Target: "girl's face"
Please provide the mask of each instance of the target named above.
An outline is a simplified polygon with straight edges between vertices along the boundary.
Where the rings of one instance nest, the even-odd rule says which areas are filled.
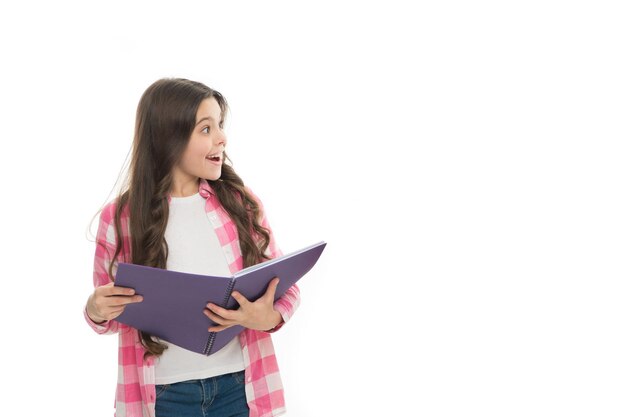
[[[196,116],[196,124],[194,128],[189,142],[177,167],[176,171],[184,177],[203,178],[210,180],[216,180],[220,178],[221,174],[221,169],[224,159],[223,154],[227,141],[223,128],[223,124],[220,123],[221,109],[216,99],[212,97],[202,101],[198,109]]]

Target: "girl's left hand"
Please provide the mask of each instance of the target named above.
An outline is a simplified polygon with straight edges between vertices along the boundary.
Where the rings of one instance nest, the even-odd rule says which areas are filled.
[[[219,325],[208,328],[209,332],[219,332],[235,325],[241,325],[250,329],[266,331],[275,327],[283,321],[281,314],[273,308],[275,292],[279,281],[279,277],[275,277],[270,283],[264,295],[252,303],[237,291],[233,291],[232,296],[238,302],[240,307],[236,310],[229,310],[216,305],[212,303],[207,304],[207,308],[203,310],[205,315]]]

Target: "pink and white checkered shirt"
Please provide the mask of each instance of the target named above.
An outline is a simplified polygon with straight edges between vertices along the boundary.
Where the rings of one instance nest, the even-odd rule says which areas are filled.
[[[274,307],[282,316],[284,321],[271,331],[261,331],[246,329],[239,335],[245,367],[245,390],[251,417],[262,417],[277,416],[285,413],[284,393],[274,349],[270,333],[275,332],[289,320],[299,305],[300,299],[299,288],[295,284],[280,298],[274,303]],[[145,350],[141,344],[139,331],[131,327],[113,320],[98,324],[92,321],[84,309],[83,314],[88,323],[98,334],[107,334],[118,333],[119,340],[118,359],[118,379],[115,406],[115,417],[155,417],[155,376],[154,357],[150,356],[145,362],[143,358]],[[198,191],[206,200],[205,211],[216,232],[229,265],[232,274],[244,268],[241,254],[236,226],[220,204],[207,180],[201,178]],[[94,264],[94,287],[110,283],[107,270],[116,248],[116,234],[114,226],[115,201],[107,204],[101,212],[96,240],[106,246],[106,250],[100,245],[96,245]],[[121,216],[121,225],[123,236],[123,247],[118,258],[123,262],[130,262],[130,244],[128,224],[129,213],[127,205]],[[276,243],[264,213],[260,224],[270,230],[270,242],[267,253],[272,258],[283,255]],[[248,189],[259,204],[263,213],[263,206],[260,200]],[[117,259],[112,268],[115,275],[117,268]],[[168,203],[172,199],[168,195]]]

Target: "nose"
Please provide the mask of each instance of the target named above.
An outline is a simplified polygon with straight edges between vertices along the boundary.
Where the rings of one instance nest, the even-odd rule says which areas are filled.
[[[220,131],[220,134],[216,136],[216,140],[215,145],[217,146],[221,145],[224,147],[226,147],[227,142],[227,138],[225,133],[222,131]]]

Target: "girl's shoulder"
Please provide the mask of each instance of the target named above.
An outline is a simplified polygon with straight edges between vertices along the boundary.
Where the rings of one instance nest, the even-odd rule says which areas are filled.
[[[116,197],[115,199],[109,202],[104,205],[101,211],[100,217],[102,221],[108,224],[112,223],[114,221],[115,215],[117,209],[119,197]],[[127,203],[122,211],[121,216],[122,219],[129,217],[128,205]]]

